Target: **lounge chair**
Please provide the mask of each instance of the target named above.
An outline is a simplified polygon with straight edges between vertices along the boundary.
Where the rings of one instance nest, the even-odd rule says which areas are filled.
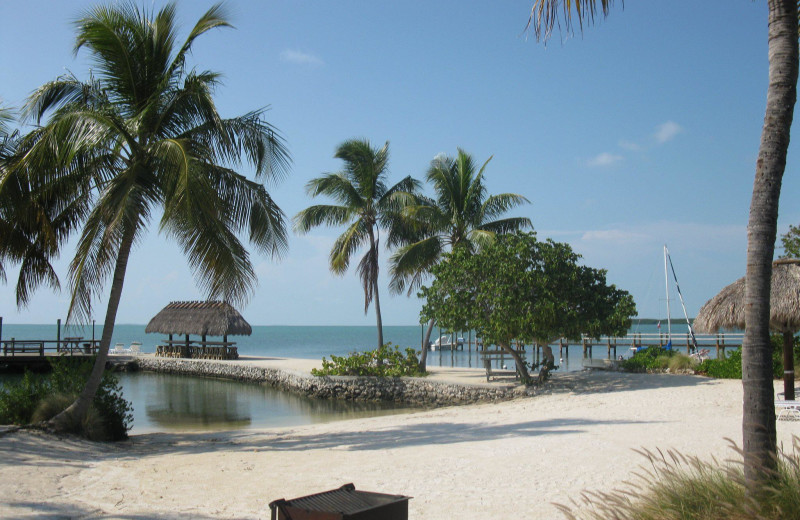
[[[775,400],[776,414],[776,419],[779,420],[785,419],[786,420],[800,420],[800,401]]]
[[[122,343],[116,343],[114,347],[114,348],[109,351],[109,354],[120,355],[125,353],[126,352],[125,345]]]
[[[138,356],[141,352],[141,342],[135,341],[131,343],[131,345],[129,349],[130,354],[133,355]]]

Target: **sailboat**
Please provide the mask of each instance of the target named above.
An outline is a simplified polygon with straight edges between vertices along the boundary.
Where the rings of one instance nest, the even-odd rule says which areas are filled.
[[[673,264],[666,243],[664,246],[664,260],[665,282],[667,309],[667,324],[668,330],[667,343],[665,347],[668,350],[672,348],[671,333],[670,295],[669,286],[669,271],[671,271],[684,315],[685,317],[691,341],[695,352],[697,351],[697,343],[694,331],[690,322]]]

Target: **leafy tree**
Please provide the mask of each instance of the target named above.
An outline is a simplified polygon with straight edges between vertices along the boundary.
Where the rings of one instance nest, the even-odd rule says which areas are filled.
[[[578,265],[579,255],[575,254],[568,244],[537,240],[534,232],[498,236],[494,242],[474,254],[466,248],[457,248],[445,256],[445,260],[432,267],[431,272],[435,278],[430,287],[422,287],[419,296],[426,299],[421,315],[424,319],[433,319],[451,329],[474,329],[488,343],[496,344],[509,353],[514,360],[523,382],[530,383],[530,377],[524,362],[510,346],[513,339],[546,344],[559,336],[578,340],[583,332],[595,337],[602,335],[621,335],[627,330],[636,311],[632,297],[626,292],[606,283],[605,271]]]
[[[749,215],[746,284],[746,328],[743,343],[743,447],[746,481],[751,492],[773,474],[777,466],[777,444],[771,372],[772,368],[769,323],[771,272],[777,228],[777,221],[781,184],[785,168],[796,96],[798,69],[798,4],[798,0],[768,0],[768,42],[769,74],[766,106]],[[556,23],[563,19],[568,31],[574,14],[583,29],[584,23],[592,23],[598,12],[607,15],[614,0],[588,0],[583,2],[567,0],[534,0],[528,26],[534,29],[537,39],[548,39]]]
[[[386,180],[388,172],[388,142],[379,149],[373,148],[366,139],[351,139],[339,145],[334,156],[344,161],[344,169],[336,173],[327,173],[310,181],[305,188],[312,197],[325,195],[335,200],[338,205],[314,205],[298,213],[294,218],[294,231],[304,234],[319,225],[336,226],[347,226],[345,232],[337,238],[330,253],[330,268],[336,275],[343,275],[348,269],[352,256],[363,247],[368,249],[358,264],[357,271],[364,290],[365,315],[374,299],[378,334],[377,349],[384,345],[378,285],[380,229],[388,230],[387,246],[395,242],[395,231],[398,227],[400,199],[416,191],[419,183],[409,176],[387,189]]]
[[[61,230],[66,234],[82,226],[76,253],[69,270],[71,297],[68,321],[86,320],[91,314],[92,301],[99,296],[110,276],[111,284],[99,353],[87,383],[77,400],[51,422],[57,428],[86,413],[101,380],[133,244],[142,239],[154,211],[163,210],[159,228],[184,249],[198,282],[208,297],[241,303],[247,299],[257,281],[247,250],[236,235],[244,232],[259,251],[278,257],[288,245],[283,214],[261,183],[249,180],[234,169],[246,163],[253,164],[257,178],[277,179],[288,171],[290,159],[283,140],[263,117],[264,109],[226,120],[217,111],[212,94],[220,79],[217,73],[186,68],[186,59],[196,39],[212,29],[230,26],[220,3],[212,7],[198,20],[183,43],[179,43],[176,27],[176,4],[170,3],[154,13],[130,3],[93,7],[76,20],[76,52],[85,49],[92,55],[94,74],[85,82],[70,74],[43,85],[29,97],[23,114],[40,125],[20,142],[20,158],[0,181],[4,193],[12,177],[17,175],[30,190],[27,199],[54,211],[41,220],[24,219],[15,223],[20,234],[31,233],[30,240],[58,250],[62,241],[53,246],[50,228],[63,215]]]
[[[800,227],[790,225],[789,231],[781,236],[782,245],[784,250],[783,258],[800,258]]]
[[[461,247],[471,251],[476,251],[491,243],[496,235],[523,230],[532,226],[529,218],[499,218],[509,210],[529,201],[521,195],[510,193],[487,196],[483,180],[486,167],[491,157],[477,170],[472,156],[459,148],[456,157],[438,156],[433,159],[425,179],[434,186],[435,198],[416,196],[403,209],[404,224],[408,233],[400,237],[404,244],[392,257],[390,270],[392,277],[390,288],[394,293],[417,290],[434,265],[438,264],[446,251]],[[427,328],[424,345],[428,345],[435,321],[430,320]],[[424,371],[427,355],[427,348],[423,348],[420,364]]]

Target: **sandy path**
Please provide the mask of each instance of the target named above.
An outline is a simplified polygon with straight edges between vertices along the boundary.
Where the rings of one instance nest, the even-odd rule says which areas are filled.
[[[0,518],[269,518],[269,501],[320,492],[352,481],[358,489],[410,495],[410,519],[561,518],[552,502],[566,503],[585,489],[610,489],[626,481],[643,461],[633,448],[675,448],[687,454],[731,456],[725,436],[741,442],[741,381],[713,380],[691,376],[600,373],[555,374],[552,390],[545,395],[502,403],[445,408],[417,413],[337,422],[293,428],[217,433],[143,434],[116,446],[69,440],[58,440],[35,433],[14,433],[0,437]],[[792,435],[800,435],[800,422],[778,422],[779,441],[790,447]]]

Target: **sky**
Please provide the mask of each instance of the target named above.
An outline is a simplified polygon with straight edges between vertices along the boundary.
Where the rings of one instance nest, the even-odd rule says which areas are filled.
[[[204,35],[193,45],[192,66],[224,73],[223,84],[214,95],[222,115],[230,117],[269,105],[266,117],[285,136],[294,161],[289,176],[267,188],[289,219],[309,205],[329,202],[308,197],[303,186],[313,177],[342,168],[333,155],[336,145],[350,138],[366,138],[377,147],[389,140],[391,184],[408,175],[422,179],[433,156],[465,149],[480,163],[491,157],[485,176],[489,193],[518,192],[532,201],[512,214],[530,218],[539,237],[569,243],[587,265],[607,270],[608,281],[633,294],[641,318],[666,316],[663,246],[668,245],[690,317],[722,288],[745,274],[747,220],[767,91],[767,6],[764,0],[691,0],[618,2],[607,19],[572,34],[557,31],[546,46],[524,31],[533,1],[480,2],[463,0],[383,2],[366,1],[232,0],[226,3],[234,29],[220,29]],[[364,314],[363,291],[354,270],[339,278],[329,272],[328,253],[341,228],[318,228],[306,235],[290,234],[288,253],[279,261],[253,254],[260,285],[240,312],[253,325],[374,325],[374,311]],[[87,51],[73,52],[75,34],[72,22],[96,1],[4,0],[0,7],[0,96],[5,105],[20,107],[33,89],[68,70],[85,79],[91,66]],[[182,252],[159,233],[157,215],[147,236],[131,253],[117,323],[145,323],[170,301],[202,299]],[[7,323],[49,323],[66,316],[70,293],[40,289],[27,309],[17,310],[12,283],[0,286],[0,314]],[[421,302],[416,296],[389,295],[386,262],[391,252],[384,249],[380,285],[384,325],[418,325]],[[790,146],[780,205],[778,234],[800,223],[797,139]],[[178,3],[183,35],[212,3],[186,0]],[[56,265],[65,287],[68,263],[75,251],[73,239]],[[105,300],[95,304],[96,319],[103,320]],[[672,305],[673,318],[681,312],[676,300]],[[162,0],[145,3],[158,9]]]

